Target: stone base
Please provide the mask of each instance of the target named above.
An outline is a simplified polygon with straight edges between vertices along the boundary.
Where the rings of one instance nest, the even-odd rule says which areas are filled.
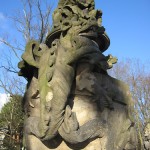
[[[32,135],[28,136],[28,140],[32,143],[30,148],[27,149],[32,150],[50,150],[54,149],[59,150],[73,150],[71,149],[78,150],[129,150],[136,150],[137,139],[136,138],[136,134],[134,130],[133,124],[130,120],[128,116],[128,112],[127,107],[128,106],[117,103],[114,102],[114,110],[107,109],[107,108],[102,112],[100,112],[98,108],[96,103],[91,100],[84,97],[76,97],[73,102],[74,103],[72,109],[73,112],[76,112],[77,118],[79,122],[80,126],[87,122],[88,121],[95,118],[100,118],[104,120],[106,120],[108,127],[107,133],[105,133],[104,137],[95,139],[81,143],[77,144],[73,144],[65,143],[62,138],[58,135],[55,139],[42,143],[39,139]]]

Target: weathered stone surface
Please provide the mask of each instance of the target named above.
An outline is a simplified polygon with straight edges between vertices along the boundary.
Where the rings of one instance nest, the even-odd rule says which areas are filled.
[[[106,150],[123,150],[126,146],[126,150],[133,149],[133,150],[136,148],[137,140],[135,131],[131,121],[130,122],[129,117],[127,113],[127,106],[114,102],[114,110],[107,109],[107,108],[101,113],[98,108],[96,103],[94,102],[91,103],[91,99],[81,96],[77,97],[76,96],[74,100],[74,105],[72,109],[73,112],[76,112],[77,118],[79,122],[80,125],[82,125],[88,121],[93,119],[94,118],[99,118],[103,120],[106,120],[107,126],[107,131],[106,129],[103,137],[87,141],[82,143],[76,144],[71,144],[67,143],[67,144],[58,137],[55,138],[54,141],[47,141],[47,146],[44,146],[39,139],[38,139],[34,136],[30,136],[30,140],[34,143],[34,141],[35,143],[43,147],[37,147],[33,146],[33,150],[41,150],[39,149],[46,150],[50,149],[65,150],[77,149],[90,150],[101,150],[99,149]],[[56,147],[52,144],[57,142]],[[54,148],[49,148],[52,147]]]
[[[145,128],[144,133],[144,146],[145,150],[149,150],[150,148],[150,123],[148,123]]]
[[[24,130],[24,135],[26,143],[26,148],[29,150],[46,150],[55,149],[68,150],[72,149],[95,150],[132,150],[136,149],[136,143],[137,141],[133,123],[130,118],[129,106],[132,100],[128,86],[122,82],[109,76],[107,70],[112,68],[117,61],[117,58],[110,55],[106,56],[102,53],[109,47],[110,41],[105,31],[105,29],[101,24],[101,20],[102,12],[94,9],[94,0],[67,0],[69,1],[60,0],[58,6],[53,15],[53,28],[46,39],[45,44],[39,43],[35,41],[28,41],[24,54],[22,56],[22,60],[19,64],[20,71],[19,74],[23,76],[28,80],[27,89],[24,98],[24,107],[26,115]]]

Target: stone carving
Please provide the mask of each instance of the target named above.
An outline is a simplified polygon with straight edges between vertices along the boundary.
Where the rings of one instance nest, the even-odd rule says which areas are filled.
[[[146,127],[145,125],[144,136],[144,148],[145,150],[149,150],[150,148],[150,123],[147,123]]]
[[[26,92],[24,96],[24,108],[26,116],[24,127],[24,133],[27,149],[32,150],[40,150],[59,149],[63,150],[76,149],[97,150],[102,149],[114,150],[131,149],[136,149],[136,135],[134,132],[133,124],[130,118],[129,107],[131,99],[130,93],[128,87],[122,82],[109,76],[107,72],[117,61],[117,59],[111,55],[106,56],[102,53],[109,47],[110,41],[105,31],[105,29],[101,24],[102,11],[94,9],[94,0],[60,0],[56,9],[53,14],[53,28],[47,37],[44,44],[33,41],[29,41],[26,46],[25,52],[22,56],[22,60],[19,64],[20,71],[19,75],[24,76],[28,82]]]

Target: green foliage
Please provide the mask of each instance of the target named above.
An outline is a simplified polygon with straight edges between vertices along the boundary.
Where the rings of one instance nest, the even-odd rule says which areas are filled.
[[[3,147],[7,149],[8,150],[16,150],[16,145],[14,143],[13,139],[10,139],[10,137],[6,136],[3,141]],[[18,148],[17,150],[19,150]]]
[[[0,113],[0,127],[7,127],[10,125],[12,126],[10,127],[16,130],[18,129],[19,125],[23,123],[23,118],[22,103],[22,97],[19,95],[15,95],[11,97],[10,98],[9,102],[6,103],[3,107]]]
[[[16,150],[16,149],[20,144],[20,142],[22,138],[22,132],[23,122],[23,118],[22,103],[22,96],[18,95],[13,95],[10,99],[3,107],[0,113],[0,128],[7,128],[9,132],[5,133],[5,137],[3,142],[3,146],[9,150]],[[18,140],[14,138],[17,135],[19,135],[19,140]]]

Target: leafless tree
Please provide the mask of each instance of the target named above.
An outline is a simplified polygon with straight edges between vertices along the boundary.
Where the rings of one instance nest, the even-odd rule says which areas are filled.
[[[127,59],[120,61],[109,73],[116,78],[120,79],[127,83],[129,86],[133,97],[134,107],[132,114],[134,118],[136,125],[140,141],[141,145],[143,145],[143,130],[146,124],[150,122],[150,70],[148,70],[148,66],[146,65],[150,63],[147,63],[143,64],[140,60]]]
[[[7,72],[7,76],[8,77],[2,76],[6,74],[0,74],[0,88],[2,88],[8,93],[12,93],[11,89],[10,89],[12,82],[16,82],[14,83],[17,87],[17,82],[20,86],[20,78],[16,75],[18,71],[17,65],[21,58],[21,55],[24,51],[26,43],[30,40],[34,39],[40,42],[40,43],[44,42],[46,36],[50,30],[50,16],[52,8],[52,4],[53,0],[20,0],[21,4],[22,4],[22,8],[19,10],[14,11],[13,15],[8,14],[8,19],[12,21],[14,25],[14,29],[13,27],[14,32],[16,32],[16,37],[14,36],[12,37],[9,33],[5,33],[0,39],[0,43],[4,46],[0,48],[3,52],[2,54],[2,58],[0,61],[0,71],[3,72]],[[19,85],[18,88],[19,90]]]
[[[0,115],[1,120],[0,123],[1,126],[9,126],[10,136],[11,138],[12,136],[12,131],[14,130],[18,132],[21,122],[22,124],[23,118],[23,114],[21,106],[21,95],[23,95],[25,91],[25,87],[26,83],[25,79],[19,77],[17,73],[18,73],[18,69],[17,65],[20,60],[21,60],[21,56],[25,49],[25,46],[28,41],[33,39],[39,41],[40,43],[44,42],[46,36],[50,30],[50,16],[52,8],[52,4],[53,0],[20,0],[22,6],[19,10],[13,11],[13,14],[8,14],[8,19],[12,22],[13,22],[14,27],[11,28],[15,34],[14,36],[10,35],[9,30],[8,33],[4,33],[0,38],[0,44],[2,44],[2,47],[0,46],[1,57],[0,62],[0,91],[9,94],[12,98],[11,97],[9,101],[2,109]],[[17,122],[18,124],[15,123]]]
[[[39,0],[22,0],[23,8],[23,10],[21,11],[19,10],[17,14],[19,14],[11,18],[15,21],[15,24],[17,29],[22,35],[25,41],[26,42],[27,42],[32,39],[35,39],[39,41],[40,43],[43,42],[44,38],[49,30],[50,30],[50,21],[51,5],[46,2]]]

